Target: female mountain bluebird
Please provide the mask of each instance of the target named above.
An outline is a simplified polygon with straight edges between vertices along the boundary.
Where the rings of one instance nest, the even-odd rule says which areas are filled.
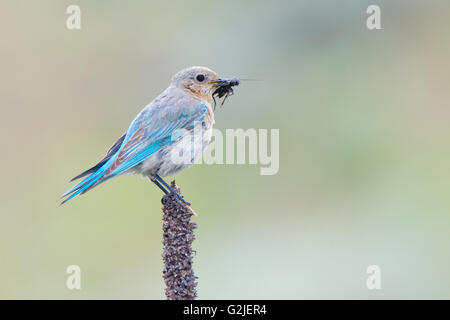
[[[181,71],[174,75],[169,87],[143,109],[132,122],[127,131],[114,143],[105,156],[98,164],[75,177],[70,181],[87,176],[86,178],[62,195],[61,199],[66,198],[61,205],[76,196],[84,193],[107,180],[124,173],[138,173],[148,178],[166,193],[173,192],[180,200],[190,205],[160,177],[173,175],[190,166],[200,157],[211,139],[214,116],[211,104],[216,94],[219,98],[233,94],[232,86],[239,85],[238,79],[222,79],[213,71],[204,67],[191,67]],[[189,154],[189,161],[175,161],[173,154]],[[200,139],[192,139],[193,133],[200,132]]]

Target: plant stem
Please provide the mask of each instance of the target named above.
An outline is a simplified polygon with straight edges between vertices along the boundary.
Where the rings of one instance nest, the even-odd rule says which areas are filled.
[[[182,203],[172,192],[162,197],[163,207],[163,238],[164,250],[162,254],[164,265],[163,276],[166,286],[165,293],[168,300],[194,300],[197,296],[196,288],[197,283],[192,266],[193,251],[191,246],[194,239],[195,239],[194,230],[197,226],[196,223],[190,221],[191,217],[195,214],[190,207]],[[173,180],[170,185],[179,193],[181,192]]]

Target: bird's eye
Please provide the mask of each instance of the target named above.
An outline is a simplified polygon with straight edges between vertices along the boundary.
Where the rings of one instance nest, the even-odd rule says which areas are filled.
[[[196,76],[197,81],[201,82],[204,81],[205,77],[203,74],[200,74]]]

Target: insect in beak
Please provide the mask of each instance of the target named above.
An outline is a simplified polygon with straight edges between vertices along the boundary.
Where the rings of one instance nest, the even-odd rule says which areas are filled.
[[[226,99],[230,96],[234,94],[233,86],[238,86],[239,84],[239,80],[235,78],[231,78],[233,79],[221,79],[210,81],[210,83],[215,85],[217,87],[213,93],[214,109],[215,111],[217,105],[215,97],[217,96],[220,100],[223,96],[224,98],[219,106],[222,107]]]

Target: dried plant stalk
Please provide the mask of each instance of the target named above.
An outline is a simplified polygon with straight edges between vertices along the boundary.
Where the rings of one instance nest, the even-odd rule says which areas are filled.
[[[162,198],[163,206],[163,238],[164,250],[162,254],[164,265],[163,276],[166,286],[165,293],[168,300],[194,300],[197,296],[196,288],[197,284],[197,278],[194,274],[192,265],[193,251],[191,245],[195,238],[193,230],[197,227],[196,223],[190,221],[191,217],[195,214],[189,206],[182,204],[178,198],[173,194],[169,193]],[[170,185],[179,193],[181,192],[173,180]]]

